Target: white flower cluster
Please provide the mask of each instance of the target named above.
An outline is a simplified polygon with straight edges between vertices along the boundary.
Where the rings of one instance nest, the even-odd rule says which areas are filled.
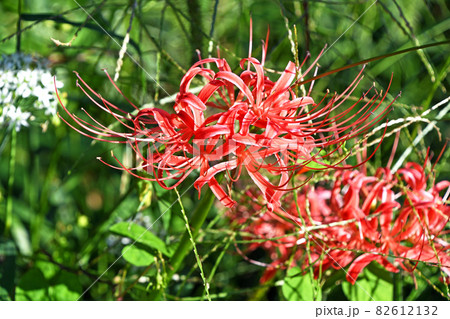
[[[34,120],[43,122],[50,116],[56,114],[57,102],[54,92],[54,81],[49,69],[45,60],[21,53],[17,53],[10,55],[2,55],[0,62],[0,126],[5,125],[15,126],[18,132],[22,126],[28,126],[30,121]],[[56,85],[59,89],[63,86],[62,82],[56,80]]]

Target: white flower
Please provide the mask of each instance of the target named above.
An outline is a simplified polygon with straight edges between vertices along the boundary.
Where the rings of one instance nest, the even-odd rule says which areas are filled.
[[[28,120],[42,119],[42,116],[31,116],[43,111],[48,116],[56,114],[57,103],[54,92],[55,82],[51,73],[43,59],[34,58],[30,55],[19,53],[9,55],[2,55],[0,62],[0,111],[3,106],[0,119],[0,125],[6,123],[15,123],[17,131],[22,126],[28,126]],[[26,100],[35,97],[34,108],[26,109],[30,112],[23,112],[20,107],[22,103],[22,99]],[[59,88],[63,87],[63,83],[56,80],[56,87]]]
[[[40,74],[40,80],[44,87],[51,87],[49,86],[53,85],[53,79],[52,75],[48,72],[42,72],[44,73]]]
[[[12,99],[13,92],[9,91],[8,87],[5,87],[1,90],[0,95],[0,103],[2,104],[6,104],[11,103]]]
[[[53,95],[47,89],[40,87],[35,87],[33,91],[33,95],[34,95],[38,98],[38,102],[36,106],[40,109],[44,109],[47,115],[52,114],[56,114],[56,107],[55,103],[51,103],[54,101]]]
[[[52,73],[48,72],[42,72],[40,80],[43,86],[53,93],[54,91],[54,87],[55,83],[54,80],[54,76],[50,74]],[[58,89],[63,87],[63,83],[61,81],[57,81],[56,79],[56,86]]]
[[[32,92],[30,89],[29,85],[26,83],[20,83],[16,90],[16,96],[21,96],[24,98],[26,98],[30,96]]]
[[[31,114],[30,112],[23,112],[21,109],[10,104],[4,107],[0,116],[0,124],[5,124],[14,125],[17,132],[18,131],[19,131],[22,125],[23,126],[27,127],[29,126],[28,119],[30,118]]]

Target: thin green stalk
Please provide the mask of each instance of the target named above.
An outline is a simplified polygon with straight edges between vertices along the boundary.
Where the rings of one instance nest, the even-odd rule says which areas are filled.
[[[192,215],[190,222],[193,238],[195,239],[207,216],[215,200],[215,196],[209,188],[205,192],[204,196],[198,203]],[[187,230],[183,235],[179,245],[171,258],[169,262],[171,270],[169,270],[168,277],[171,278],[176,272],[179,268],[184,258],[190,250],[190,239]],[[219,184],[223,176],[222,177],[217,178]]]
[[[298,202],[298,198],[297,191],[293,191],[294,197],[294,199],[296,206],[297,213],[300,219],[301,219],[302,225],[301,225],[305,232],[306,246],[306,251],[309,264],[310,265],[314,264],[313,263],[310,251],[310,234],[306,226],[305,220],[304,219],[301,213],[300,208]],[[314,271],[312,267],[309,267],[309,271],[311,280],[311,282],[313,289],[313,297],[315,301],[318,295],[318,291],[320,288],[314,279]],[[309,204],[307,196],[305,199],[305,205],[307,212],[308,217],[311,219],[310,213],[309,210]]]
[[[155,103],[158,102],[159,98],[159,87],[161,86],[160,82],[161,64],[161,53],[159,50],[156,54],[156,66],[155,85],[155,92],[154,99]]]
[[[173,275],[177,272],[183,261],[185,257],[189,252],[191,248],[191,238],[195,239],[207,216],[214,202],[215,196],[209,188],[205,193],[203,198],[199,202],[196,207],[192,215],[190,222],[190,228],[193,230],[189,232],[186,230],[182,237],[178,246],[176,250],[172,256],[169,261],[168,270],[165,277],[171,279]],[[161,292],[160,290],[155,290],[150,294],[149,299],[152,300],[158,300]],[[220,182],[221,178],[219,176],[218,181]]]
[[[403,301],[403,279],[400,273],[394,273],[393,276],[393,301]]]
[[[310,78],[306,80],[299,79],[291,86],[293,87],[311,82],[335,73],[360,65],[394,56],[414,51],[428,48],[437,46],[450,44],[450,40],[445,40],[447,41],[443,41],[415,47],[411,47],[406,49],[378,56],[367,59],[361,60],[361,61],[346,65],[346,66],[338,68]]]
[[[179,204],[180,204],[181,210],[182,215],[185,222],[186,229],[193,247],[194,255],[195,255],[202,279],[204,284],[205,290],[206,295],[208,300],[211,301],[211,299],[209,293],[209,284],[205,277],[203,268],[202,263],[197,250],[193,234],[192,234],[186,214],[181,199],[180,195],[177,189],[178,188],[174,188],[175,192],[176,192]]]
[[[19,17],[17,21],[17,33],[16,52],[19,53],[20,53],[21,49],[21,34],[20,29],[21,31],[22,12],[22,0],[19,0],[18,3],[18,13]]]
[[[37,210],[37,213],[31,224],[31,243],[33,251],[37,251],[39,248],[45,218],[48,212],[49,206],[48,198],[52,179],[56,172],[56,166],[58,162],[59,158],[60,150],[60,143],[61,142],[57,141],[56,145],[51,157],[49,166],[47,170],[45,178],[41,186],[41,190],[39,196],[39,206]],[[36,155],[37,166],[38,170],[40,165],[40,160],[39,155]],[[37,146],[39,144],[39,140],[37,137],[36,144]]]
[[[437,78],[428,94],[428,96],[424,102],[421,104],[424,106],[424,110],[427,110],[436,94],[435,93],[438,88],[442,83],[450,71],[450,55],[449,55],[440,73],[438,74]]]
[[[203,47],[203,39],[202,24],[203,20],[202,17],[203,13],[199,0],[191,0],[187,1],[188,11],[190,19],[190,35],[192,47],[192,52],[195,52],[196,50],[200,50],[200,52],[204,52]],[[198,57],[195,53],[192,57],[192,64],[198,61]]]
[[[17,131],[13,125],[11,132],[11,149],[9,165],[8,189],[8,193],[6,211],[5,221],[4,236],[6,239],[9,235],[12,223],[13,213],[13,190],[15,171],[16,156],[17,142]]]
[[[219,255],[215,261],[215,263],[211,269],[210,273],[207,279],[207,282],[211,282],[223,258],[231,243],[235,241],[235,237],[239,231],[234,231],[230,230],[229,232],[224,231],[229,236],[224,237],[222,241],[218,243],[215,241],[210,242],[206,241],[201,241],[205,244],[215,244],[213,248],[208,252],[202,256],[202,261],[208,259],[212,253],[216,252],[220,246],[224,245],[222,250]],[[218,214],[205,228],[202,232],[204,236],[208,231],[214,233],[216,230],[211,229],[216,223],[216,222],[224,217],[222,215]],[[198,266],[197,264],[196,266],[192,267],[185,279],[177,290],[181,293],[182,289]],[[239,229],[243,229],[247,226],[247,222],[245,222],[240,225]],[[222,234],[222,231],[218,231],[216,232]],[[210,292],[210,298],[212,295]]]
[[[434,127],[437,123],[437,121],[441,120],[450,110],[450,102],[447,106],[442,109],[435,118],[435,120],[428,124],[423,131],[419,134],[418,134],[414,140],[403,153],[395,164],[392,169],[392,172],[395,173],[401,166],[413,149]]]
[[[429,279],[418,269],[417,268],[413,271],[417,274],[423,279],[427,282],[427,284],[431,286],[434,290],[444,298],[448,300],[450,300],[450,296],[447,295],[447,296]]]
[[[228,237],[224,247],[217,259],[212,269],[211,270],[210,276],[208,278],[208,282],[210,282],[214,276],[222,259],[224,256],[230,245],[234,240],[236,235],[236,232],[234,232]]]

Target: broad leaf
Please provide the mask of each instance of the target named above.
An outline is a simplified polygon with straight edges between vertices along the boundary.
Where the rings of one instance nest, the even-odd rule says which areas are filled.
[[[309,272],[303,275],[302,276],[302,271],[299,267],[295,267],[288,270],[284,283],[282,287],[282,291],[285,298],[290,301],[306,301],[321,300],[321,289],[318,290],[316,298],[314,300],[314,287],[313,283],[314,279],[311,276]]]
[[[17,256],[16,248],[13,241],[9,240],[4,241],[2,239],[0,242],[0,300],[7,300],[14,299],[14,284],[16,268],[16,254]]]
[[[48,283],[40,270],[36,268],[32,268],[24,274],[20,280],[17,288],[16,289],[16,301],[44,301],[49,300],[48,295]]]
[[[110,227],[110,231],[118,235],[129,238],[145,246],[159,251],[167,256],[171,255],[164,242],[148,230],[142,226],[129,222],[121,222]]]
[[[351,301],[388,301],[393,300],[393,284],[387,271],[378,268],[374,265],[370,265],[371,267],[365,268],[358,278],[354,285],[346,281],[342,283],[342,288],[347,298]],[[370,271],[369,269],[373,270],[374,272]],[[373,273],[376,271],[377,275]]]
[[[135,245],[126,245],[122,250],[123,257],[126,261],[135,266],[141,267],[142,266],[147,266],[153,263],[154,261],[154,256],[145,250],[140,248]]]
[[[74,301],[78,299],[82,293],[82,287],[79,281],[79,277],[77,275],[63,270],[56,276],[55,281],[49,289],[49,293],[51,300],[62,301]]]

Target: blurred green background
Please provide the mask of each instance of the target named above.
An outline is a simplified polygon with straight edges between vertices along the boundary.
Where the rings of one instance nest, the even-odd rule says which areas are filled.
[[[265,1],[259,0],[233,1],[161,1],[139,0],[135,1],[1,0],[0,5],[0,54],[11,54],[18,51],[48,58],[58,80],[65,84],[60,93],[69,109],[80,116],[82,107],[102,123],[111,123],[113,119],[96,107],[76,86],[75,70],[99,94],[126,110],[133,110],[127,101],[118,94],[102,70],[106,69],[113,76],[123,40],[129,29],[130,40],[117,83],[125,95],[136,105],[153,105],[169,110],[171,105],[167,98],[177,93],[180,81],[187,69],[198,59],[197,48],[205,58],[209,55],[225,57],[233,70],[238,71],[240,59],[248,55],[250,16],[253,21],[253,56],[261,58],[261,42],[270,26],[270,37],[266,67],[280,72],[294,58],[290,37],[297,40],[299,59],[303,60],[308,50],[312,61],[327,44],[328,48],[320,60],[319,74],[362,60],[408,48],[448,40],[450,36],[450,6],[445,0],[321,1]],[[185,229],[178,204],[174,205],[160,220],[156,219],[177,199],[174,193],[132,178],[99,162],[96,157],[100,156],[111,163],[110,150],[119,157],[126,156],[124,147],[105,143],[93,143],[91,139],[82,136],[57,119],[52,119],[44,130],[39,124],[23,129],[17,135],[16,171],[12,193],[8,194],[11,132],[1,129],[0,188],[0,229],[3,229],[7,195],[13,197],[13,219],[11,233],[3,239],[1,248],[8,263],[3,261],[0,290],[1,299],[34,300],[74,300],[80,298],[86,300],[149,299],[153,290],[164,290],[165,299],[202,299],[204,292],[193,254],[187,257],[176,279],[170,282],[165,277],[165,259],[163,251],[141,244],[126,258],[119,258],[123,248],[130,243],[130,228],[120,228],[120,222],[132,220],[143,228],[152,225],[151,232],[160,238],[169,252]],[[354,94],[357,98],[375,82],[377,90],[385,90],[393,74],[388,101],[401,92],[388,119],[415,117],[449,96],[450,45],[446,44],[370,62],[364,72],[365,77]],[[210,290],[214,299],[242,300],[255,299],[285,300],[281,287],[284,273],[263,287],[257,283],[264,269],[246,262],[228,242],[229,226],[222,209],[214,207],[198,239],[199,255],[203,257],[206,275],[220,259]],[[436,159],[450,133],[448,114],[434,124],[441,134],[434,129],[419,142],[408,159],[423,164],[428,146]],[[358,66],[317,80],[312,95],[318,101],[328,89],[332,92],[344,90],[362,68]],[[415,291],[410,277],[405,276],[404,299],[438,299],[442,297],[423,281]],[[402,129],[394,163],[428,123],[416,122]],[[369,166],[373,168],[387,165],[395,134],[386,138]],[[437,181],[450,178],[449,154],[447,150],[436,166]],[[324,287],[322,299],[339,300],[349,298],[340,287]],[[182,197],[188,216],[197,202],[197,192],[191,189]],[[425,276],[437,282],[438,271],[425,269]],[[448,102],[425,117],[432,122]],[[179,190],[181,195],[196,178],[192,177]],[[71,46],[57,45],[50,38],[65,42],[72,41]],[[258,251],[256,257],[264,259],[264,252]],[[279,75],[269,73],[274,81]]]

